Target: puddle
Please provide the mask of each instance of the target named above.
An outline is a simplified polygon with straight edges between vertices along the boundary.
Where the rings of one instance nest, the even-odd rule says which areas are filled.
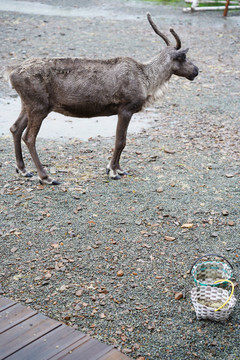
[[[121,20],[126,19],[135,19],[139,17],[137,16],[113,11],[105,5],[97,6],[72,7],[64,6],[63,7],[44,4],[37,2],[20,1],[10,0],[0,0],[0,11],[20,12],[21,13],[35,15],[51,16],[66,17],[84,17],[88,18],[103,17],[113,19],[117,19]]]
[[[99,136],[104,137],[110,137],[115,136],[117,121],[117,116],[88,118],[76,118],[68,117],[57,113],[51,112],[43,122],[38,136],[46,139],[67,140],[70,138],[75,138],[86,141],[90,138],[94,138]],[[0,99],[0,136],[5,136],[10,134],[9,128],[15,121],[20,113],[21,103],[19,98],[12,99]],[[154,114],[150,109],[137,114],[134,114],[129,125],[128,132],[134,134],[139,133],[143,129],[149,128],[153,124]]]

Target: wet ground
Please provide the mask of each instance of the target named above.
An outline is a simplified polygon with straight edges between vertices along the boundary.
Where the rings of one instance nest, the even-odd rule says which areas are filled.
[[[49,139],[61,139],[65,141],[74,138],[80,139],[86,141],[90,138],[103,137],[111,137],[115,135],[117,120],[117,116],[106,117],[83,118],[81,119],[69,117],[56,113],[51,113],[42,124],[38,137]],[[19,98],[10,98],[6,99],[0,99],[0,135],[5,136],[10,135],[10,127],[18,116],[21,108],[21,103]],[[144,112],[135,115],[130,124],[128,130],[129,134],[135,134],[140,132],[143,128],[146,129],[154,124],[154,109],[148,107]]]
[[[130,173],[118,182],[109,181],[104,169],[111,156],[115,138],[100,137],[83,141],[75,137],[68,141],[61,141],[67,130],[82,133],[80,127],[81,119],[62,118],[61,130],[53,112],[45,122],[37,146],[40,157],[51,175],[63,183],[58,187],[40,186],[36,178],[26,180],[16,175],[12,140],[7,131],[10,122],[15,120],[19,105],[16,95],[1,78],[0,83],[1,110],[0,155],[0,261],[1,293],[117,347],[134,359],[158,360],[211,359],[232,360],[239,359],[239,277],[239,226],[240,222],[239,161],[240,138],[239,134],[240,32],[240,15],[231,11],[225,20],[219,12],[184,14],[181,7],[168,7],[141,1],[94,0],[84,1],[42,0],[36,15],[36,2],[7,1],[8,6],[19,3],[19,11],[2,11],[0,26],[0,61],[1,67],[32,57],[81,56],[92,58],[107,58],[124,55],[146,62],[165,45],[153,32],[146,19],[146,12],[150,11],[163,32],[169,34],[170,25],[180,34],[184,48],[189,47],[189,55],[200,69],[199,76],[192,82],[172,77],[167,94],[150,110],[141,113],[133,119],[150,120],[150,125],[143,131],[129,134],[120,164]],[[234,271],[235,294],[238,300],[230,319],[223,323],[197,320],[191,302],[190,291],[194,284],[188,270],[199,255],[221,252],[232,263]],[[24,154],[29,169],[37,174],[25,147]],[[52,11],[54,7],[58,16],[43,13],[43,9]],[[72,13],[67,7],[74,8],[76,16],[62,16]],[[51,126],[51,139],[47,138]],[[93,119],[94,129],[98,123]]]

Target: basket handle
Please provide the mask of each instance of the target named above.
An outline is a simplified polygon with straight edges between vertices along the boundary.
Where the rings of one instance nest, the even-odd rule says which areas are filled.
[[[234,291],[234,286],[233,282],[227,279],[221,279],[216,281],[215,280],[214,284],[221,282],[227,282],[231,284],[232,288],[231,293],[229,297],[226,302],[219,307],[219,308],[214,310],[215,312],[221,309],[228,303],[232,296]]]
[[[214,256],[222,258],[229,264],[232,269],[233,269],[233,267],[229,261],[224,257],[218,254],[207,254],[205,255],[204,255],[200,257],[195,261],[191,267],[190,272],[191,274],[194,265],[201,259],[208,256]]]

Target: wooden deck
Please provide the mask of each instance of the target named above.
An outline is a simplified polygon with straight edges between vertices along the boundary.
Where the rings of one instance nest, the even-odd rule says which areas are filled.
[[[49,318],[28,307],[23,306],[7,298],[0,296],[0,359],[17,360],[48,360],[46,359],[57,360],[130,360],[128,357],[112,347],[100,342],[93,338],[69,327],[64,324]]]

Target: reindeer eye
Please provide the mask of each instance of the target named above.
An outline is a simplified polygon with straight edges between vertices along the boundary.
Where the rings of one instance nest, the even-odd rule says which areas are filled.
[[[180,53],[182,54],[179,54],[178,60],[181,62],[184,62],[186,59],[186,54],[184,53]]]

